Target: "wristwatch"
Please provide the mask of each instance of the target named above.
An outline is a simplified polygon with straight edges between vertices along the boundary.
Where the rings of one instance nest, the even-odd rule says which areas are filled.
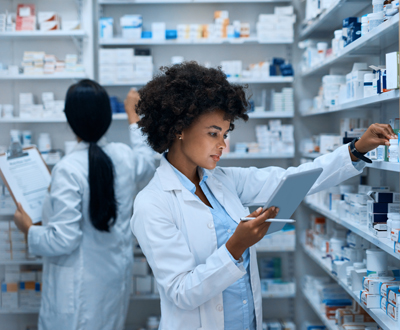
[[[359,159],[360,159],[368,163],[372,163],[372,161],[368,158],[364,156],[366,154],[360,152],[356,149],[355,144],[359,139],[360,138],[355,138],[350,144],[350,150],[353,155]]]

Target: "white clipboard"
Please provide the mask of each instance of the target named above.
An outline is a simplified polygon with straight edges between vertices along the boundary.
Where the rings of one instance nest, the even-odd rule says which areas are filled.
[[[317,168],[304,171],[298,173],[286,175],[282,179],[272,195],[264,206],[263,211],[272,206],[279,207],[279,211],[276,217],[278,219],[289,219],[295,211],[312,187],[322,172],[323,168]],[[282,230],[285,225],[285,222],[272,222],[266,235]]]
[[[19,202],[27,213],[31,218],[33,223],[38,223],[42,221],[42,213],[43,203],[51,181],[51,174],[39,151],[36,147],[28,147],[17,153],[11,154],[0,154],[0,175],[8,189],[15,203]]]

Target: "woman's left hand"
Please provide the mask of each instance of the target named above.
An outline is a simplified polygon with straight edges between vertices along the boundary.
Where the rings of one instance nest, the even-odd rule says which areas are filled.
[[[22,206],[21,203],[17,203],[17,209],[14,215],[14,221],[18,229],[24,233],[26,235],[28,234],[29,228],[33,225],[32,221],[30,217],[25,211]]]
[[[358,141],[356,142],[355,146],[357,150],[361,153],[366,153],[376,148],[381,145],[389,145],[389,139],[397,139],[397,135],[394,132],[392,128],[389,124],[380,124],[376,123],[371,125]],[[358,160],[356,159],[352,159],[356,157],[351,154],[352,160]]]

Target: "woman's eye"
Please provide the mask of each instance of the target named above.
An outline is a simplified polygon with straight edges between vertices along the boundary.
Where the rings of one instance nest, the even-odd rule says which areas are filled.
[[[210,132],[212,133],[208,133],[213,137],[216,137],[217,135],[217,133]]]
[[[224,139],[227,139],[228,135],[225,134],[224,137]]]

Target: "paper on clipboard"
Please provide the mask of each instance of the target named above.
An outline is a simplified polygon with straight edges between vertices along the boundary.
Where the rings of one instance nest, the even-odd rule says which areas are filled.
[[[42,221],[42,209],[44,200],[51,181],[51,175],[39,152],[36,148],[33,147],[24,149],[22,154],[16,157],[8,159],[8,155],[4,154],[0,155],[0,174],[10,193],[15,203],[20,202],[27,213],[31,218],[33,223],[37,223]]]

